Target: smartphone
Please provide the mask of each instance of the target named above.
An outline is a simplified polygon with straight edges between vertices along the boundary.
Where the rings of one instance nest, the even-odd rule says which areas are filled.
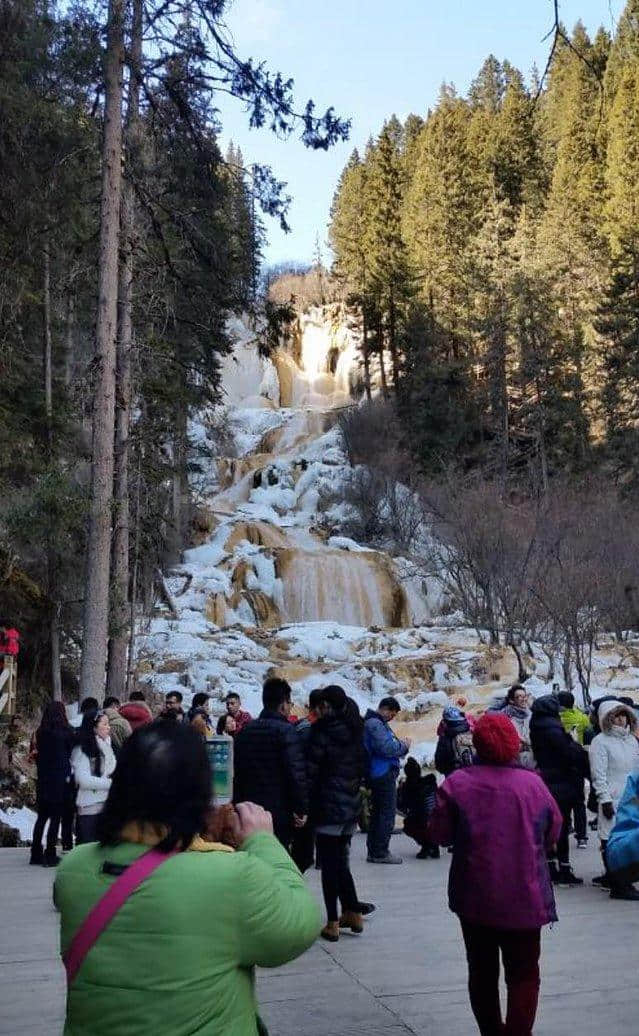
[[[233,739],[227,735],[212,735],[206,742],[212,774],[212,801],[214,805],[222,805],[232,802],[233,798]]]

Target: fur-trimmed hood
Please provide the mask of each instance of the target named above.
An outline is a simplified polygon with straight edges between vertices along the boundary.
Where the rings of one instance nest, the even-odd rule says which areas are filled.
[[[633,734],[637,728],[637,717],[635,711],[631,708],[623,703],[614,700],[603,702],[600,706],[598,714],[599,725],[603,733],[609,734],[611,730],[613,714],[621,712],[625,714],[629,722],[629,729]]]

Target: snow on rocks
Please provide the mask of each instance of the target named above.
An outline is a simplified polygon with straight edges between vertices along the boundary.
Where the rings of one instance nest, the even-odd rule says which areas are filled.
[[[272,362],[258,356],[254,331],[246,321],[234,319],[229,325],[236,347],[223,363],[224,408],[210,409],[190,421],[189,434],[198,470],[193,482],[206,518],[201,526],[204,542],[185,550],[182,561],[166,577],[179,615],[157,614],[137,637],[138,678],[160,692],[180,688],[188,705],[193,692],[205,689],[212,693],[215,711],[229,690],[238,691],[250,712],[259,713],[262,681],[271,673],[291,681],[297,708],[305,704],[312,688],[339,682],[364,711],[389,693],[398,697],[415,745],[411,753],[425,763],[431,761],[437,720],[446,702],[462,696],[471,710],[479,710],[518,678],[515,655],[509,648],[489,646],[488,638],[467,626],[461,613],[452,610],[438,579],[419,570],[409,558],[392,558],[342,534],[357,514],[339,494],[348,466],[333,406],[348,401],[348,386],[356,380],[357,371],[350,367],[353,339],[331,324],[324,326],[319,310],[304,325],[299,368],[291,353]],[[593,682],[603,692],[633,690],[639,683],[638,646],[608,644],[594,655]],[[535,696],[549,692],[547,656],[535,645],[525,663],[531,675],[526,685]],[[339,621],[334,616],[368,617],[393,614],[396,627]],[[215,459],[213,444],[220,427],[233,442],[228,459]],[[385,611],[371,606],[371,595],[390,595],[397,606]],[[297,603],[287,614],[311,620],[310,608],[331,621],[286,622],[286,605]],[[285,393],[277,372],[292,381],[286,389],[293,407],[280,406]]]

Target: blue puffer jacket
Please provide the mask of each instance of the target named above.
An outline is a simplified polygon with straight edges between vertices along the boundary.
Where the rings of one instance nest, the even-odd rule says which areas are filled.
[[[388,724],[379,713],[372,710],[368,710],[365,717],[364,742],[369,761],[369,777],[373,779],[385,776],[391,771],[397,774],[399,770],[399,760],[408,753],[409,747],[407,743],[394,735]]]

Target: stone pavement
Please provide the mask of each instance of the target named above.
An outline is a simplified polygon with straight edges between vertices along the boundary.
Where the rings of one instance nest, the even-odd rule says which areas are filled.
[[[476,1030],[467,1002],[465,964],[458,924],[445,905],[445,885],[449,859],[446,853],[440,861],[415,861],[416,846],[400,835],[393,839],[393,849],[405,854],[402,868],[366,865],[364,839],[357,835],[354,841],[354,870],[360,895],[378,904],[362,936],[344,935],[336,945],[319,942],[300,959],[276,971],[259,973],[259,999],[271,1036],[401,1036],[408,1034],[441,1034],[445,1036],[475,1036]],[[560,923],[544,933],[542,957],[542,999],[535,1036],[585,1036],[604,1033],[608,1036],[635,1036],[639,1029],[639,986],[637,982],[639,903],[610,902],[606,894],[588,885],[582,889],[558,890]],[[57,953],[57,917],[51,904],[52,871],[27,867],[27,850],[0,850],[0,1034],[8,1036],[53,1036],[61,1032],[64,1009],[64,981]],[[599,864],[592,835],[589,850],[572,852],[577,874],[589,878],[598,872]],[[319,897],[318,873],[312,871],[308,880]]]

